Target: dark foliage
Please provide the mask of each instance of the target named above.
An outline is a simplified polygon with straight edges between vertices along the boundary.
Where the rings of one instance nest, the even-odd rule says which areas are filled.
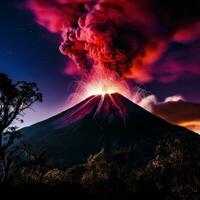
[[[0,158],[2,171],[0,175],[0,179],[6,179],[8,174],[7,174],[10,163],[11,159],[12,161],[14,156],[5,154],[6,149],[12,145],[16,137],[20,137],[20,134],[17,128],[14,124],[15,121],[19,121],[23,122],[22,118],[24,110],[31,108],[31,105],[38,101],[42,102],[42,94],[40,93],[36,83],[30,83],[23,81],[19,81],[15,83],[5,74],[0,73],[0,145]],[[2,144],[3,137],[7,136],[8,140],[6,143]],[[9,156],[10,160],[6,160]]]
[[[58,192],[75,192],[74,195],[78,193],[85,197],[84,195],[99,199],[120,199],[141,199],[148,198],[172,200],[174,199],[189,200],[196,200],[200,198],[200,179],[199,181],[200,173],[200,137],[195,134],[185,131],[179,132],[169,133],[165,135],[157,146],[154,157],[145,166],[139,161],[145,159],[140,156],[140,150],[135,146],[131,146],[127,148],[122,148],[111,151],[108,151],[103,149],[98,153],[89,157],[85,164],[76,166],[66,169],[54,169],[46,168],[41,162],[37,162],[33,165],[20,168],[20,176],[15,178],[19,180],[17,186],[22,192],[24,187],[29,189],[29,191]],[[16,186],[16,181],[14,185]]]

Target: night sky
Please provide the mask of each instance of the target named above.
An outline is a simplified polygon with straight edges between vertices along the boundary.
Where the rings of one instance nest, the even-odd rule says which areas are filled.
[[[59,34],[51,33],[47,30],[36,23],[31,12],[21,9],[19,3],[24,1],[15,0],[10,1],[1,1],[0,6],[1,10],[0,15],[1,24],[0,39],[0,71],[7,74],[14,80],[23,80],[36,82],[44,96],[44,102],[33,106],[35,112],[29,110],[27,114],[26,113],[24,126],[46,118],[59,112],[64,109],[64,105],[67,98],[75,81],[78,77],[66,75],[64,71],[67,64],[68,58],[60,53],[59,46],[61,39]],[[170,82],[160,81],[160,79],[155,77],[152,82],[140,84],[139,85],[144,89],[156,95],[160,101],[169,96],[176,95],[182,95],[186,100],[194,102],[200,102],[200,73],[188,73],[186,69],[185,71],[171,81]],[[187,56],[195,59],[196,63],[195,64],[196,66],[200,65],[200,60],[196,59],[197,55],[200,55],[199,40],[193,44],[183,44],[171,43],[163,59],[156,63],[155,67],[160,64],[167,63],[171,56],[176,56],[178,61],[184,65],[188,62]],[[196,50],[189,53],[191,49],[195,49]]]

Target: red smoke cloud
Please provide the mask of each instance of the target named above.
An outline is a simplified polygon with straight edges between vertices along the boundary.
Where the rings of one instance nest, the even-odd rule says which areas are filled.
[[[122,0],[34,0],[28,0],[26,5],[35,15],[37,22],[52,32],[61,32],[63,40],[60,46],[61,52],[71,58],[77,65],[81,71],[87,73],[91,71],[95,68],[100,65],[113,71],[123,77],[134,79],[138,82],[148,82],[152,80],[152,67],[156,61],[158,61],[167,49],[169,44],[174,41],[179,42],[191,42],[199,38],[200,28],[200,3],[194,0],[187,0],[185,1],[179,0]]]
[[[161,82],[165,83],[169,83],[175,81],[180,77],[189,79],[191,76],[194,80],[194,77],[199,77],[200,75],[200,42],[194,42],[193,45],[187,44],[180,48],[182,49],[174,50],[165,55],[161,60],[161,61],[156,64],[155,63],[152,69],[152,73],[154,77]]]
[[[200,36],[200,22],[198,21],[197,23],[191,24],[187,26],[183,27],[178,30],[177,31],[175,34],[173,39],[178,42],[181,42],[185,43],[194,41],[194,40],[199,38]]]
[[[48,29],[49,31],[54,32],[61,32],[65,30],[67,26],[68,27],[72,26],[74,22],[78,20],[79,18],[83,13],[84,2],[87,2],[83,0],[54,0],[30,0],[26,2],[26,7],[30,9],[35,14],[37,22],[42,26]]]

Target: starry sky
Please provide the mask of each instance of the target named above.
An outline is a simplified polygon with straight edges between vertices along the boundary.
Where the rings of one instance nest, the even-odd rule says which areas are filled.
[[[22,1],[18,0],[6,1],[0,1],[0,19],[1,23],[0,40],[0,71],[9,75],[9,77],[16,81],[19,80],[32,81],[37,83],[44,97],[44,102],[33,106],[34,111],[31,110],[26,112],[24,126],[29,125],[53,115],[63,110],[67,98],[71,92],[74,83],[79,77],[67,75],[64,73],[68,60],[66,56],[62,55],[58,49],[61,39],[59,34],[53,33],[38,25],[35,21],[32,13],[26,10],[21,9],[19,5]],[[180,95],[184,97],[187,101],[200,102],[200,74],[193,75],[185,73],[172,81],[166,83],[155,78],[154,80],[148,83],[140,84],[140,87],[156,95],[159,100],[161,101],[169,96]],[[193,46],[173,44],[171,44],[166,53],[166,59],[172,55],[176,55],[180,61],[185,62],[183,61],[188,55],[180,54],[181,50],[193,48]],[[200,49],[197,44],[195,54],[200,54]],[[165,62],[165,60],[159,62]]]

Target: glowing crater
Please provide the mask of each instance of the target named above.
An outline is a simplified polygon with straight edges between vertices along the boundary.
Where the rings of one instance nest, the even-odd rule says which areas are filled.
[[[120,94],[133,101],[133,93],[128,84],[124,79],[118,76],[113,72],[109,70],[105,70],[103,67],[99,67],[98,71],[94,71],[87,76],[85,77],[80,81],[78,81],[75,90],[72,94],[70,100],[69,98],[67,103],[69,108],[70,107],[78,103],[91,96],[101,95],[104,96],[107,94],[119,93]]]

